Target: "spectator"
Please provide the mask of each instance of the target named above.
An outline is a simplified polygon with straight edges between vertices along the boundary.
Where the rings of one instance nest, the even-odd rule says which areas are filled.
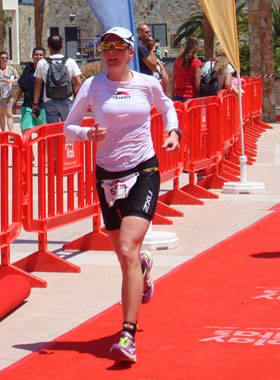
[[[234,68],[229,64],[229,61],[220,43],[219,42],[216,46],[215,51],[215,55],[216,59],[212,61],[214,65],[214,70],[216,74],[218,83],[218,90],[225,89],[232,89],[232,76],[235,72]],[[202,74],[207,73],[210,68],[212,62],[208,61],[207,61],[204,65],[202,69]]]
[[[150,27],[145,24],[139,24],[137,28],[138,42],[137,41],[138,54],[139,60],[140,72],[149,75],[153,75],[157,68],[157,60],[156,55],[154,51],[153,46],[150,42],[151,34]]]
[[[198,38],[191,36],[187,39],[185,48],[182,54],[178,56],[174,63],[170,81],[170,87],[169,94],[171,98],[175,101],[179,101],[184,102],[189,99],[196,97],[200,83],[201,77],[201,71],[202,63],[195,55],[198,49],[199,43]]]
[[[47,123],[53,123],[66,120],[67,117],[72,105],[72,98],[71,96],[64,99],[51,99],[47,97],[46,92],[46,85],[44,90],[44,106],[46,111],[46,115]],[[49,65],[46,59],[41,59],[38,63],[34,76],[36,77],[34,93],[34,101],[33,110],[35,108],[39,109],[39,98],[42,85],[43,81],[46,84],[46,79]],[[63,45],[63,41],[61,36],[57,35],[51,35],[47,41],[51,59],[61,62],[64,57],[60,52]],[[80,78],[81,72],[77,64],[73,58],[67,58],[65,65],[68,71],[70,77],[73,83],[75,93],[77,93],[80,88],[82,83]]]
[[[34,93],[35,79],[34,75],[38,62],[45,57],[45,49],[39,46],[34,48],[32,56],[33,62],[29,62],[26,66],[21,76],[18,81],[19,89],[14,100],[13,105],[13,113],[16,114],[17,103],[24,93],[23,103],[21,107],[21,129],[23,134],[28,130],[32,128],[37,125],[46,124],[46,117],[45,110],[43,106],[43,87],[42,87],[38,103],[39,103],[39,110],[36,117],[32,113],[32,109],[34,102],[33,95]]]
[[[156,56],[161,62],[162,60],[162,55],[160,45],[160,41],[157,39],[156,38],[154,48]]]
[[[1,130],[5,132],[6,126],[6,118],[9,131],[12,132],[13,130],[13,116],[12,112],[13,92],[12,94],[13,87],[17,82],[18,77],[18,73],[16,69],[12,65],[8,65],[8,53],[3,51],[0,54],[0,120]]]
[[[232,89],[237,97],[239,96],[239,89],[238,78],[235,77],[236,71],[233,73],[232,74]],[[245,92],[241,87],[241,95],[245,93]],[[243,79],[241,78],[240,77],[241,86],[242,88],[242,83]]]
[[[167,84],[168,84],[169,78],[168,73],[167,73],[164,65],[163,62],[158,60],[157,67],[157,71],[152,75],[155,77],[159,80],[163,87],[166,88]]]
[[[165,84],[166,86],[169,79],[169,77],[165,69],[165,67],[162,61],[160,61],[157,57],[156,60],[157,64],[156,66],[156,70],[157,71],[153,72],[153,76],[159,80],[162,85]],[[155,46],[153,38],[150,36],[147,46],[149,50],[154,50],[154,46]]]
[[[65,123],[64,132],[68,140],[91,140],[97,143],[96,168],[97,189],[104,221],[111,244],[117,254],[122,272],[122,294],[123,328],[119,343],[115,343],[111,349],[111,358],[118,361],[136,362],[135,334],[137,329],[137,321],[141,302],[146,303],[151,299],[153,292],[153,284],[150,278],[150,272],[152,265],[152,258],[149,252],[140,252],[142,243],[156,208],[160,182],[157,158],[154,151],[150,128],[150,111],[152,103],[163,115],[166,129],[169,134],[162,147],[168,151],[175,151],[179,149],[179,138],[178,121],[172,101],[165,96],[159,83],[155,78],[130,70],[129,64],[134,54],[134,37],[128,29],[115,27],[106,32],[101,38],[103,57],[108,71],[86,80],[78,94],[73,107]],[[89,106],[92,111],[95,122],[91,128],[79,127]]]

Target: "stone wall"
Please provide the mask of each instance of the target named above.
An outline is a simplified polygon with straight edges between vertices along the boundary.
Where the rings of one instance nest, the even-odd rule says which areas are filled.
[[[65,27],[78,27],[79,46],[83,52],[86,42],[93,39],[95,34],[100,34],[102,31],[96,18],[89,6],[86,0],[68,1],[58,1],[49,0],[44,2],[44,21],[41,23],[42,27],[42,43],[43,47],[47,48],[46,41],[52,27],[58,27],[60,35],[65,39]],[[159,24],[163,23],[167,25],[167,41],[170,51],[171,36],[176,34],[177,29],[187,18],[187,14],[191,12],[193,8],[187,0],[176,0],[172,2],[164,0],[160,0],[154,1],[154,6],[152,10],[150,8],[151,0],[138,1],[134,0],[133,4],[134,10],[135,24],[144,23]],[[33,47],[35,47],[35,29],[34,6],[24,5],[19,5],[20,23],[20,59],[22,63],[31,59],[30,52],[33,49],[30,47],[29,34],[28,19],[31,18],[33,26]],[[75,14],[75,19],[70,21],[69,14]]]
[[[93,40],[95,35],[101,32],[99,23],[93,13],[86,0],[68,1],[51,1],[50,10],[50,20],[49,27],[55,27],[59,26],[59,34],[65,39],[65,31],[64,33],[66,27],[78,27],[78,33],[79,45],[83,50],[88,40]],[[71,21],[70,14],[75,15],[75,19]]]
[[[176,34],[178,27],[186,21],[188,15],[194,8],[189,1],[176,0],[172,1],[160,0],[154,1],[154,6],[152,10],[150,10],[151,0],[138,1],[134,0],[133,3],[134,10],[135,24],[137,25],[141,23],[149,23],[153,24],[160,23],[167,23],[167,40],[169,47],[171,43],[171,36]]]
[[[87,38],[91,40],[94,34],[101,34],[100,26],[96,18],[86,0],[69,1],[63,0],[59,1],[49,0],[42,1],[45,10],[44,28],[42,41],[46,41],[51,27],[59,27],[59,33],[65,38],[64,31],[66,27],[78,27],[79,31],[79,44],[82,49]],[[133,0],[135,24],[143,23],[160,24],[162,23],[167,25],[167,43],[169,52],[176,55],[179,52],[170,49],[172,35],[175,35],[179,26],[187,20],[188,15],[192,11],[198,9],[192,4],[199,4],[199,0],[175,0],[171,1],[167,0]],[[20,5],[20,26],[21,24],[20,39],[21,50],[20,52],[22,62],[28,59],[27,43],[28,35],[26,28],[28,24],[27,21],[30,16],[34,19],[34,6]],[[76,16],[74,20],[70,22],[69,15],[74,13]],[[150,6],[153,2],[153,7]]]

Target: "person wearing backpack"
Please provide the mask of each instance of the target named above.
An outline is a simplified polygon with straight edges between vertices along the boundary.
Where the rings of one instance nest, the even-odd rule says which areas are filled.
[[[208,74],[212,67],[213,70],[217,79],[218,86],[217,87],[217,92],[222,89],[232,89],[232,76],[236,70],[231,66],[222,46],[218,42],[215,49],[215,59],[206,62],[202,69],[202,78]],[[200,94],[200,90],[198,96],[205,96]],[[203,78],[201,82],[202,84]]]
[[[195,56],[199,46],[199,39],[193,36],[189,36],[186,42],[185,48],[182,54],[177,57],[174,63],[170,81],[169,86],[169,96],[175,101],[179,101],[184,102],[189,99],[196,97],[198,89],[200,84],[201,70],[202,65],[201,61],[197,58]]]
[[[53,123],[67,120],[66,119],[72,106],[72,96],[74,92],[77,93],[80,88],[82,83],[80,78],[81,72],[75,60],[71,58],[66,57],[60,53],[63,43],[62,37],[58,35],[51,35],[47,40],[50,56],[39,61],[34,76],[36,77],[34,93],[34,104],[32,110],[39,109],[39,99],[42,83],[45,82],[44,91],[44,107],[45,107],[47,123]]]

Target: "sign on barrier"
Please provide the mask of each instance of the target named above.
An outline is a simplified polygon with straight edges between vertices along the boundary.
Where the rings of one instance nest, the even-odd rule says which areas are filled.
[[[63,173],[64,175],[69,174],[73,172],[75,172],[81,169],[82,161],[80,145],[82,144],[66,139],[65,140],[65,141],[63,153]]]

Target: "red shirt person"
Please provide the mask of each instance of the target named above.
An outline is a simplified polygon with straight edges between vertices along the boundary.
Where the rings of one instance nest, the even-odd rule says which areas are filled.
[[[201,77],[201,70],[202,64],[200,60],[194,56],[197,51],[198,47],[198,38],[190,36],[187,40],[186,46],[183,53],[177,57],[174,63],[170,83],[170,88],[171,92],[170,97],[175,101],[180,101],[184,102],[189,99],[196,97],[200,83]]]

